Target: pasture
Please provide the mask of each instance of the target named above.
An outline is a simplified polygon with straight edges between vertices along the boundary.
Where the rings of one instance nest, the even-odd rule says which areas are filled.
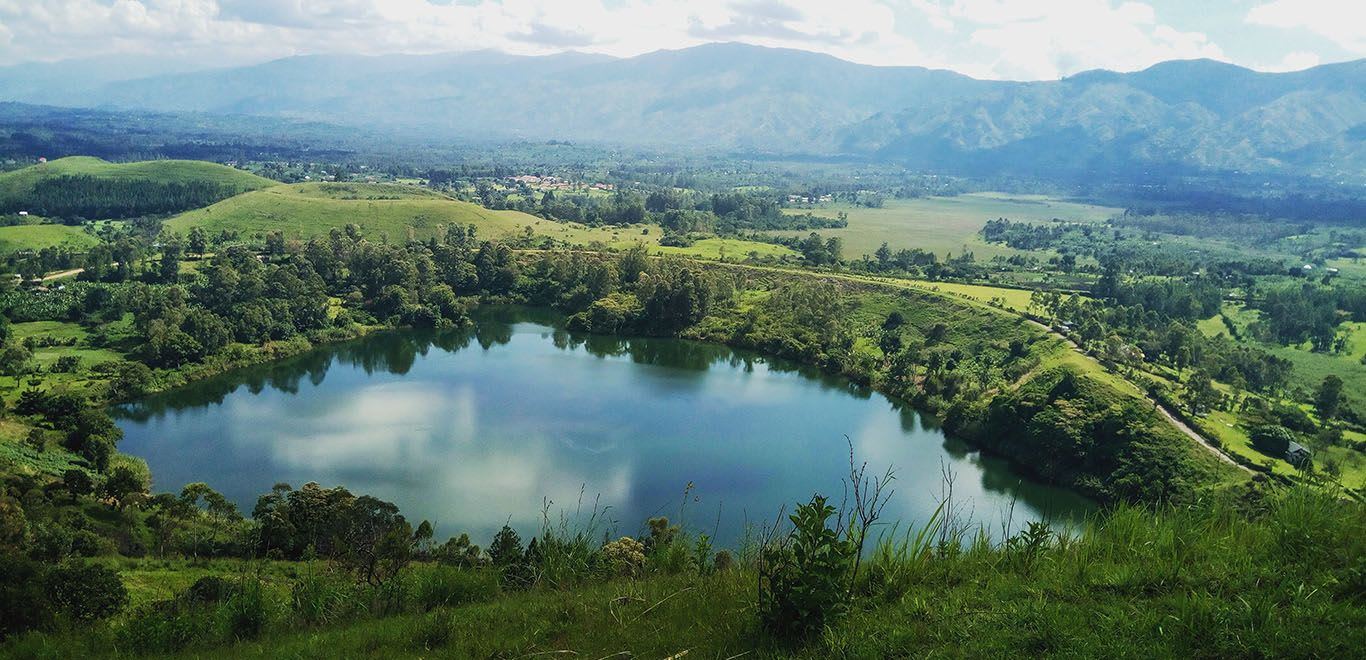
[[[1042,222],[1058,219],[1070,222],[1102,222],[1122,209],[1065,201],[1039,195],[1008,195],[997,193],[972,193],[951,197],[933,197],[914,199],[889,199],[882,208],[866,208],[843,204],[821,205],[811,209],[799,208],[784,209],[785,213],[799,215],[808,213],[820,217],[835,218],[842,212],[848,215],[848,227],[841,229],[824,229],[817,232],[823,235],[840,237],[843,241],[845,256],[852,258],[873,254],[884,241],[893,249],[919,248],[942,256],[972,251],[980,260],[999,255],[1008,256],[1021,252],[1004,246],[984,243],[978,234],[987,221],[1002,217],[1015,221]],[[774,235],[803,236],[810,232],[780,231]]]
[[[79,227],[54,224],[25,224],[0,227],[0,256],[28,250],[36,251],[51,247],[65,246],[77,251],[82,251],[99,243],[98,238]]]

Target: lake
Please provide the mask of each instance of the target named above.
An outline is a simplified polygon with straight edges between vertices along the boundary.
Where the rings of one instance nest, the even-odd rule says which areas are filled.
[[[158,489],[178,491],[185,482],[206,481],[249,514],[257,497],[277,483],[337,485],[395,502],[413,523],[426,518],[436,526],[438,540],[467,531],[482,546],[507,521],[526,537],[540,529],[543,518],[583,525],[597,504],[600,533],[639,535],[647,518],[662,514],[733,546],[749,526],[772,522],[779,511],[820,492],[841,503],[851,448],[872,475],[894,467],[897,479],[883,518],[904,528],[926,521],[942,497],[945,472],[953,475],[953,508],[999,538],[1005,522],[1017,530],[1028,521],[1043,519],[1063,524],[1078,520],[1094,507],[1077,494],[1031,481],[941,430],[935,420],[869,389],[790,363],[720,346],[666,338],[621,338],[568,333],[549,312],[506,307],[480,310],[474,328],[447,332],[388,332],[316,350],[284,362],[238,371],[115,409],[125,436],[120,451],[147,459]]]

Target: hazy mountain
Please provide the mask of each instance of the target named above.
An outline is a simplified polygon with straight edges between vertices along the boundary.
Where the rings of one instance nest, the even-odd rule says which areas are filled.
[[[1026,82],[979,81],[956,73],[912,67],[871,67],[809,52],[715,43],[679,51],[662,51],[626,59],[573,53],[533,58],[481,52],[425,56],[313,56],[289,58],[254,66],[156,76],[67,89],[60,78],[47,87],[32,81],[0,93],[21,101],[62,99],[63,103],[174,111],[268,115],[423,133],[435,138],[554,138],[648,146],[742,149],[785,154],[847,154],[898,160],[920,167],[981,173],[1024,172],[1044,174],[1127,173],[1152,169],[1260,171],[1359,179],[1366,170],[1366,60],[1323,66],[1295,73],[1266,74],[1212,61],[1166,62],[1136,73],[1088,72],[1058,81]]]

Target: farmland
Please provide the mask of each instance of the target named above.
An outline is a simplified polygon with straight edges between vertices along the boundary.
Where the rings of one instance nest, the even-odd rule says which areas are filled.
[[[847,214],[848,228],[820,231],[822,235],[834,236],[843,239],[846,256],[870,255],[885,241],[892,249],[918,248],[941,255],[973,251],[979,259],[999,255],[1008,256],[1019,252],[1002,246],[985,244],[978,234],[987,221],[1002,217],[1017,221],[1042,222],[1058,219],[1070,222],[1103,222],[1121,209],[1064,201],[1048,197],[1027,195],[1011,196],[995,193],[974,193],[950,197],[887,200],[882,208],[867,208],[844,204],[821,205],[811,209],[789,208],[783,212],[795,215],[810,213],[818,217],[835,218],[841,213]],[[801,236],[805,232],[783,231],[774,235]]]

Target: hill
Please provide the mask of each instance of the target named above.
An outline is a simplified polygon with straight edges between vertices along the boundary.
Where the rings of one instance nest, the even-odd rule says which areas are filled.
[[[415,238],[427,238],[434,235],[438,225],[473,224],[486,239],[509,236],[543,220],[517,211],[490,211],[475,204],[459,201],[418,187],[393,184],[304,183],[277,186],[232,197],[204,208],[186,212],[167,220],[166,228],[183,233],[194,227],[201,227],[213,233],[229,230],[248,236],[274,231],[282,232],[287,238],[304,239],[317,236],[327,236],[332,229],[355,223],[365,235],[377,238],[385,233],[393,240],[407,240],[410,230]]]
[[[528,58],[486,51],[428,56],[302,56],[252,66],[155,76],[88,87],[62,94],[63,103],[183,112],[268,115],[419,134],[482,139],[567,139],[639,146],[740,149],[778,154],[853,155],[975,175],[995,174],[1144,176],[1156,166],[1177,174],[1215,170],[1323,176],[1361,182],[1366,161],[1366,59],[1274,75],[1210,61],[1169,61],[1132,74],[1096,70],[1057,81],[1022,82],[977,80],[953,72],[911,67],[873,67],[808,52],[733,44],[712,44],[621,59],[573,53]],[[10,101],[44,101],[55,96],[29,82],[4,93]]]
[[[202,161],[170,160],[123,163],[110,163],[93,157],[67,157],[0,174],[0,214],[24,211],[50,217],[116,218],[142,214],[175,212],[197,207],[244,192],[276,185],[274,181],[226,166]]]

